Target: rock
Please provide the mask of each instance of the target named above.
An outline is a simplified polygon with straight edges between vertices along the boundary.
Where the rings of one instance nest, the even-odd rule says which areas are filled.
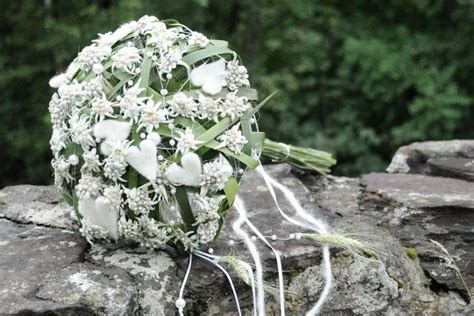
[[[431,158],[427,160],[429,168],[429,174],[437,175],[446,177],[462,179],[468,181],[474,181],[474,158],[450,158],[445,157],[441,158]]]
[[[438,141],[416,142],[398,149],[386,171],[390,173],[420,173],[425,174],[429,173],[429,167],[427,163],[428,159],[433,158],[440,158],[445,157],[454,158],[459,157],[470,158],[474,158],[474,140],[453,140],[449,141]]]
[[[443,244],[455,258],[468,284],[473,284],[473,270],[471,264],[472,232],[473,183],[460,180],[409,174],[371,174],[358,179],[338,177],[322,177],[294,171],[286,164],[265,167],[269,174],[292,190],[306,211],[326,222],[334,233],[350,234],[370,247],[378,256],[364,259],[338,247],[331,248],[333,283],[329,298],[322,311],[322,315],[387,314],[451,314],[466,315],[474,311],[471,305],[467,304],[467,292],[463,289],[458,277],[444,260],[442,250],[428,240],[435,239]],[[170,249],[150,252],[133,245],[89,245],[75,232],[77,227],[70,215],[71,209],[62,202],[52,187],[30,186],[13,186],[0,190],[0,250],[5,256],[0,256],[0,314],[107,315],[176,315],[175,305],[188,262],[188,256]],[[273,240],[270,244],[282,253],[285,285],[288,289],[286,305],[287,315],[300,315],[305,313],[319,297],[323,286],[320,246],[310,240]],[[186,313],[193,315],[236,315],[236,306],[229,283],[223,273],[210,263],[194,256],[192,272],[185,289]],[[263,181],[256,172],[248,172],[244,177],[240,194],[246,205],[250,220],[266,236],[276,235],[283,237],[302,230],[282,219]],[[233,254],[251,263],[245,247],[235,237],[232,227],[238,213],[232,209],[221,237],[211,245],[216,255]],[[235,271],[224,264],[233,279],[244,315],[251,314],[253,309],[251,288],[240,279]],[[271,250],[257,241],[264,267],[266,284],[276,293],[276,262]],[[266,300],[267,313],[279,314],[278,298],[268,293]],[[277,190],[278,201],[282,209],[291,215],[293,210]],[[228,243],[231,238],[235,241],[232,247]],[[249,235],[255,234],[244,226]]]

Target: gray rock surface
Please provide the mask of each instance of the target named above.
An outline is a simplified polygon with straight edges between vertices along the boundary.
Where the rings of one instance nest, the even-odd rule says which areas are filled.
[[[370,174],[358,179],[339,177],[321,177],[292,170],[288,165],[266,166],[269,173],[292,190],[306,210],[328,223],[334,232],[350,234],[370,246],[379,256],[365,259],[340,248],[331,248],[333,283],[328,301],[321,312],[325,315],[368,315],[445,314],[470,315],[474,310],[459,275],[445,260],[446,255],[430,239],[440,242],[453,256],[470,290],[474,292],[474,270],[472,254],[474,234],[474,183],[463,180],[412,174]],[[103,315],[175,315],[174,302],[178,295],[188,258],[172,250],[149,252],[131,245],[118,248],[98,245],[89,246],[76,232],[77,228],[70,215],[71,209],[61,201],[53,187],[29,186],[4,187],[0,193],[0,314]],[[273,246],[281,252],[286,288],[287,315],[303,315],[317,300],[323,287],[320,246],[305,240],[272,241]],[[208,263],[195,257],[192,272],[186,288],[187,314],[192,315],[236,315],[235,303],[228,283],[223,273]],[[241,195],[246,204],[252,222],[267,236],[274,234],[283,237],[300,230],[284,221],[277,211],[263,180],[254,172],[248,172],[243,179]],[[233,253],[243,260],[250,260],[244,246],[235,238],[230,225],[236,217],[233,211],[220,238],[211,245],[216,255]],[[265,270],[265,280],[269,286],[276,286],[275,257],[263,245],[259,245]],[[251,290],[229,269],[237,289],[244,314],[250,315],[252,310]],[[266,301],[268,313],[279,314],[277,300],[269,293]],[[470,153],[462,141],[453,157]],[[291,213],[288,203],[279,195],[281,208]],[[426,155],[425,165],[434,164],[432,154]],[[228,243],[230,239],[236,240],[233,246]]]

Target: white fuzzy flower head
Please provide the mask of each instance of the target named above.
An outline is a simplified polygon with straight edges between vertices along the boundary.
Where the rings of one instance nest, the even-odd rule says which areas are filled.
[[[172,116],[194,117],[198,109],[197,105],[192,98],[181,92],[177,92],[179,93],[174,94],[172,98],[168,103],[170,112]]]
[[[84,236],[89,243],[92,244],[96,241],[101,240],[107,240],[109,236],[109,234],[108,230],[100,226],[89,223],[91,222],[87,219],[82,219],[81,222],[81,227],[79,231],[80,232],[82,236]]]
[[[221,201],[223,200],[223,196],[211,197],[206,196],[199,194],[192,194],[190,200],[193,212],[196,218],[196,224],[202,223],[211,220],[216,220],[220,217],[218,213]]]
[[[112,108],[113,103],[108,100],[107,99],[104,93],[100,98],[96,98],[92,100],[91,105],[91,111],[92,113],[95,117],[96,121],[101,120],[102,120],[106,117],[113,117],[113,112],[114,114],[113,106]]]
[[[84,161],[84,163],[82,167],[81,166],[81,171],[88,172],[86,171],[93,172],[99,172],[101,163],[100,162],[99,157],[97,153],[97,149],[96,148],[92,148],[92,149],[84,151],[82,157]]]
[[[77,61],[80,65],[81,69],[85,71],[88,71],[92,69],[93,65],[100,64],[111,54],[112,50],[110,46],[106,45],[99,46],[99,45],[94,44],[84,48],[78,55]]]
[[[144,90],[139,87],[139,82],[130,88],[124,87],[123,92],[123,97],[120,98],[118,105],[120,107],[120,111],[123,116],[137,122],[139,118],[140,114],[140,107],[144,106],[147,99],[146,97],[141,97],[140,95]]]
[[[87,100],[91,100],[98,97],[102,96],[103,92],[102,81],[102,76],[98,76],[88,81],[83,83],[83,94],[85,99]]]
[[[61,98],[61,101],[69,107],[73,106],[78,107],[82,106],[85,100],[86,100],[86,96],[83,90],[83,85],[77,82],[78,81],[74,81],[69,84],[64,84],[60,86],[58,90],[58,94]]]
[[[217,122],[218,120],[218,116],[222,109],[221,101],[220,98],[216,99],[211,98],[207,97],[202,94],[199,94],[198,99],[199,106],[198,104],[199,118],[201,119],[205,119],[212,120]]]
[[[243,97],[238,97],[235,92],[233,93],[228,93],[223,101],[221,115],[222,117],[229,116],[233,120],[237,118],[242,116],[250,107],[247,98]]]
[[[168,51],[160,54],[160,57],[157,63],[160,75],[171,73],[172,70],[175,69],[182,59],[182,54],[180,50],[178,49],[172,49]]]
[[[149,194],[146,188],[135,188],[131,189],[126,189],[125,191],[127,198],[127,203],[131,211],[138,215],[142,214],[148,216],[149,212],[153,209],[157,202],[155,199],[150,198]]]
[[[88,150],[91,147],[95,146],[95,141],[92,135],[92,129],[89,118],[85,116],[74,115],[70,119],[69,124],[70,122],[71,137],[72,141],[76,143],[81,145],[84,150]]]
[[[56,128],[64,123],[71,107],[70,104],[66,103],[64,99],[60,98],[58,94],[56,93],[55,93],[50,101],[48,109],[49,109],[51,120],[52,125]]]
[[[120,235],[125,239],[128,240],[137,241],[141,239],[142,235],[141,227],[139,225],[137,221],[133,221],[132,219],[128,219],[124,216],[121,216],[118,223],[119,231]]]
[[[193,46],[195,46],[194,45],[199,47],[202,48],[206,47],[209,43],[209,39],[201,33],[192,31],[188,39],[188,45]]]
[[[119,209],[122,201],[122,196],[123,192],[118,184],[113,186],[106,186],[103,190],[103,195],[105,199],[106,204],[110,206],[115,209]]]
[[[166,50],[170,48],[174,44],[178,38],[178,33],[176,28],[167,28],[164,22],[156,22],[149,25],[149,29],[144,33],[148,35],[146,43],[147,45],[154,46],[162,50]]]
[[[231,166],[227,160],[221,155],[218,158],[211,162],[209,162],[203,165],[203,171],[201,177],[201,185],[208,189],[212,191],[216,191],[224,189],[226,183],[229,177],[233,174],[233,170]]]
[[[202,144],[204,142],[196,140],[194,135],[191,129],[190,128],[186,128],[184,132],[182,131],[176,131],[179,137],[175,137],[177,144],[176,146],[177,152],[182,154],[186,153],[190,151],[193,151],[198,149],[198,145]]]
[[[218,221],[211,221],[204,223],[200,224],[197,230],[197,234],[199,243],[202,244],[206,244],[213,240],[215,238],[218,228]]]
[[[249,77],[245,66],[239,65],[237,60],[232,61],[228,61],[227,65],[225,77],[225,81],[228,88],[233,91],[234,90],[241,86],[251,86],[248,79]]]
[[[125,72],[132,74],[137,74],[139,71],[140,64],[142,60],[139,51],[136,47],[132,46],[125,46],[112,55],[112,67],[115,69],[119,69]]]
[[[79,180],[76,186],[76,193],[79,199],[87,199],[95,197],[99,195],[103,185],[102,179],[100,177],[96,177],[90,174],[83,174]]]
[[[67,133],[65,133],[65,129],[63,128],[54,128],[53,131],[50,141],[50,145],[52,150],[55,157],[58,156],[60,151],[66,147],[65,143],[68,137]]]
[[[175,241],[178,241],[182,243],[184,247],[185,251],[191,251],[197,248],[198,248],[199,245],[196,240],[196,235],[190,235],[194,233],[192,232],[185,232],[181,230],[177,230],[179,231],[175,231]]]
[[[230,149],[232,151],[237,154],[241,154],[244,146],[248,142],[246,138],[245,138],[240,130],[240,123],[234,126],[230,129],[226,131],[223,135],[219,136],[218,139],[221,143],[220,147],[226,147]]]
[[[157,249],[161,248],[166,245],[166,243],[170,240],[171,236],[168,234],[167,229],[164,225],[158,222],[152,218],[141,216],[139,218],[139,222],[144,234],[147,238],[143,239],[141,242],[142,246],[153,249]]]
[[[162,124],[170,122],[169,117],[169,110],[163,107],[161,102],[156,103],[151,99],[146,102],[146,104],[140,108],[141,114],[141,125],[145,127],[148,133],[152,132],[153,128],[158,128]]]
[[[60,186],[66,181],[68,183],[74,179],[71,175],[70,172],[70,165],[66,158],[62,156],[59,157],[52,160],[52,166],[54,170],[55,174],[55,185]]]
[[[120,177],[126,172],[127,163],[125,157],[129,146],[128,142],[124,141],[109,144],[110,146],[110,155],[106,158],[105,158],[103,162],[104,166],[104,176],[114,181],[126,181]]]

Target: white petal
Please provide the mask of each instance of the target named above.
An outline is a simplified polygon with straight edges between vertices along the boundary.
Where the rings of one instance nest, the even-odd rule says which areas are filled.
[[[225,73],[225,67],[226,63],[224,59],[220,59],[217,61],[212,63],[200,65],[200,66],[193,69],[190,74],[190,79],[192,84],[196,86],[201,87],[206,81],[211,80],[215,80],[215,78],[222,78]]]

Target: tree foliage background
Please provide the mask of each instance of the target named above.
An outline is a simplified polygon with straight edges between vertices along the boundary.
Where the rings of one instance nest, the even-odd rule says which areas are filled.
[[[325,150],[334,153],[338,160],[335,173],[349,175],[383,169],[398,146],[415,141],[460,138],[473,138],[474,64],[474,2],[467,0],[370,1],[260,0],[158,0],[151,1],[141,0],[28,0],[18,1],[0,0],[0,187],[17,183],[45,184],[51,182],[50,154],[49,147],[50,127],[47,107],[52,91],[48,86],[49,78],[64,69],[80,50],[99,34],[115,29],[119,24],[146,14],[166,18],[175,18],[194,29],[216,38],[225,39],[240,53],[251,74],[252,83],[263,96],[275,90],[280,91],[265,108],[261,117],[261,127],[273,139]]]

